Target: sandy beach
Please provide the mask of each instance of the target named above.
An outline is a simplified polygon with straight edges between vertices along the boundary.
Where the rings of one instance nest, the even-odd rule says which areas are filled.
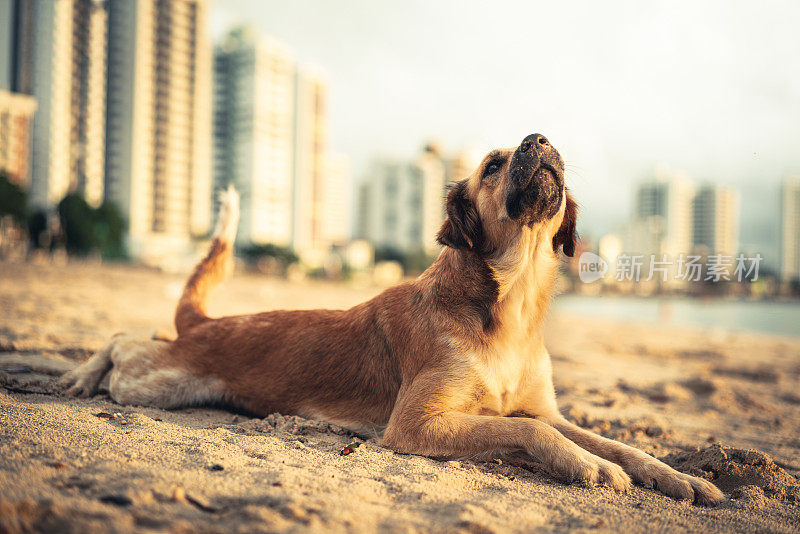
[[[553,361],[561,411],[576,423],[641,448],[680,470],[711,479],[727,494],[725,502],[709,509],[673,499],[637,485],[627,494],[554,481],[535,463],[448,461],[398,454],[380,447],[376,439],[356,435],[327,423],[274,414],[262,419],[210,407],[170,411],[116,404],[103,394],[87,399],[64,398],[53,385],[53,377],[90,356],[111,335],[121,330],[148,336],[155,330],[172,331],[172,313],[185,277],[126,265],[0,263],[0,532],[126,532],[131,530],[183,532],[398,531],[476,532],[575,531],[658,532],[681,531],[748,532],[800,532],[800,339],[615,322],[556,313],[549,319],[546,339]],[[216,315],[284,308],[349,307],[377,293],[380,289],[322,282],[292,282],[239,272],[212,295],[210,313]],[[345,456],[341,451],[352,442],[360,444]]]

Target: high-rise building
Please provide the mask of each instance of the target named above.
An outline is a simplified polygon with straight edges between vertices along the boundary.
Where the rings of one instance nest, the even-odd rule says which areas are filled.
[[[734,256],[738,251],[739,209],[739,199],[738,192],[730,187],[714,185],[705,185],[698,188],[693,200],[693,246],[696,251],[700,250],[708,254]]]
[[[107,13],[106,2],[102,0],[73,0],[72,20],[73,24],[72,54],[70,144],[71,148],[70,159],[71,181],[91,205],[99,205],[104,200],[105,158],[105,143],[107,83]]]
[[[11,181],[25,188],[29,187],[30,177],[31,143],[33,118],[36,107],[36,100],[32,97],[0,90],[0,170],[7,173]]]
[[[369,240],[376,248],[388,248],[405,253],[425,252],[430,255],[436,255],[441,248],[436,241],[436,235],[445,217],[444,206],[446,177],[444,164],[438,151],[429,144],[415,161],[408,162],[386,159],[374,161],[368,174],[369,179],[360,185],[357,212],[357,236]]]
[[[155,260],[189,244],[192,235],[201,235],[208,231],[211,211],[210,155],[211,111],[211,49],[207,34],[207,5],[205,0],[113,0],[108,3],[108,80],[106,158],[106,196],[117,203],[128,222],[128,250],[135,257]]]
[[[293,219],[292,246],[296,251],[319,250],[327,246],[322,235],[325,230],[322,216],[325,205],[324,192],[326,185],[328,139],[327,122],[327,81],[323,73],[317,69],[302,67],[297,69],[296,77],[294,166],[293,183]]]
[[[214,183],[217,188],[233,183],[241,193],[241,217],[237,241],[241,243],[272,244],[287,246],[292,242],[292,216],[295,131],[295,59],[292,50],[284,44],[272,38],[258,35],[250,28],[238,28],[230,32],[215,52],[214,67],[215,74],[214,161]]]
[[[321,201],[319,205],[320,232],[317,239],[317,248],[322,249],[328,248],[332,245],[339,245],[346,244],[350,239],[351,235],[352,191],[351,169],[349,159],[345,155],[337,153],[329,153],[326,158],[325,174],[321,189]]]
[[[31,185],[31,201],[35,206],[47,208],[55,204],[68,192],[76,191],[84,195],[89,204],[97,205],[102,202],[104,193],[104,144],[105,124],[107,3],[100,0],[3,0],[0,4],[2,16],[0,46],[0,88],[35,97],[38,108],[33,133]]]
[[[304,258],[319,258],[331,245],[341,243],[349,237],[349,211],[351,191],[349,165],[344,157],[330,153],[328,145],[327,78],[320,69],[298,65],[292,49],[272,37],[258,35],[251,27],[239,27],[230,32],[215,52],[214,182],[218,188],[233,182],[242,193],[241,220],[238,242],[245,244],[273,244],[291,247]]]
[[[16,30],[17,24],[15,18],[17,10],[15,8],[16,4],[16,0],[0,0],[0,90],[4,90],[9,91],[12,87],[12,71],[13,59],[12,52],[16,45]]]
[[[781,206],[780,214],[781,218],[780,235],[781,278],[786,281],[799,280],[800,276],[800,177],[790,176],[785,179],[782,185],[780,202]]]
[[[377,248],[385,248],[405,253],[416,252],[423,249],[422,218],[423,196],[423,185],[422,172],[416,164],[386,159],[373,162],[368,173],[369,181],[362,184],[359,193],[359,206],[358,237],[368,240]]]
[[[479,165],[486,151],[482,151],[475,147],[465,147],[455,153],[453,156],[446,160],[447,178],[448,182],[462,179],[470,175]]]
[[[693,238],[693,208],[694,186],[688,179],[680,175],[674,176],[667,175],[664,171],[658,170],[655,179],[639,184],[636,191],[632,230],[627,237],[624,247],[626,252],[640,254],[665,254],[676,259],[680,254],[691,253]],[[646,235],[640,235],[643,231]]]
[[[423,151],[415,163],[421,177],[421,205],[418,216],[421,220],[421,248],[429,255],[437,255],[441,247],[436,241],[435,237],[441,226],[446,216],[445,207],[445,199],[447,179],[446,164],[439,149],[435,145],[429,144]]]

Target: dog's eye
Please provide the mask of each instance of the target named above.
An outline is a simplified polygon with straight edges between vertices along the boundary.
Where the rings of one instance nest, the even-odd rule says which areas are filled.
[[[484,177],[493,174],[499,170],[500,170],[502,164],[498,161],[491,161],[485,168],[484,173]]]

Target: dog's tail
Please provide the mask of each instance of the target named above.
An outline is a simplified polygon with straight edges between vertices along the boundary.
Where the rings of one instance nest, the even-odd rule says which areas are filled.
[[[205,257],[195,268],[185,287],[176,309],[175,324],[179,336],[192,328],[208,319],[205,310],[206,303],[209,290],[221,282],[232,270],[233,262],[233,250],[239,219],[239,196],[232,185],[220,193],[221,203],[218,220],[214,232],[210,249]]]

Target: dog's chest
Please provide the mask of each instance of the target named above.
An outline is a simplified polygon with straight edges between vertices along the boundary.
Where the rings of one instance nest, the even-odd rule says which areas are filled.
[[[504,343],[498,342],[473,354],[472,361],[473,368],[480,381],[484,392],[480,404],[483,412],[494,412],[505,415],[521,408],[519,404],[520,399],[529,395],[529,386],[536,377],[548,371],[536,349],[530,343],[509,341]]]

